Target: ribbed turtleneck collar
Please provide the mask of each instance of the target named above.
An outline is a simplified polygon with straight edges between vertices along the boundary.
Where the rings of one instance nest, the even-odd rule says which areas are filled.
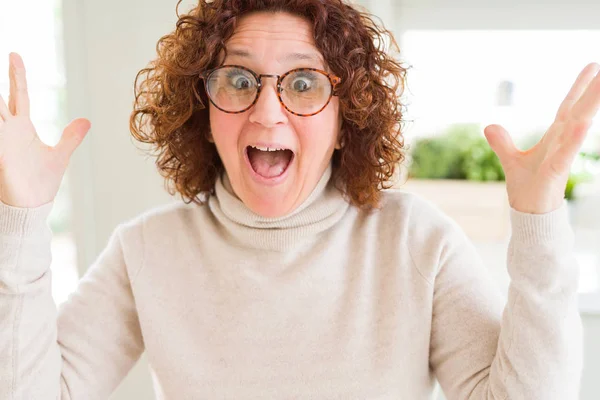
[[[305,201],[291,213],[285,216],[277,218],[266,218],[253,212],[235,195],[225,172],[216,182],[215,195],[210,197],[208,205],[217,219],[223,226],[229,235],[241,246],[264,250],[283,251],[292,247],[304,239],[318,234],[328,229],[340,220],[349,207],[349,203],[345,200],[342,194],[334,185],[331,179],[332,169],[331,164],[326,170],[313,191]]]

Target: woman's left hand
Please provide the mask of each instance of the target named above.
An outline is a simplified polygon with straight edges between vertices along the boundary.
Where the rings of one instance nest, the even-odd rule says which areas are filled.
[[[584,68],[559,108],[553,123],[539,142],[529,150],[523,151],[516,148],[506,130],[499,125],[489,125],[484,130],[487,141],[499,158],[505,173],[509,203],[512,208],[525,213],[542,214],[558,209],[564,201],[564,193],[572,163],[586,136],[593,119],[600,107],[600,65],[593,62]]]

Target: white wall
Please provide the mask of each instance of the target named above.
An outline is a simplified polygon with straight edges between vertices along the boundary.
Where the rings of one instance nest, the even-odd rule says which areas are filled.
[[[137,215],[144,210],[174,200],[163,190],[163,183],[151,159],[146,159],[133,143],[129,131],[129,120],[133,99],[133,83],[136,73],[155,57],[155,44],[160,37],[172,29],[176,20],[175,11],[176,1],[152,0],[105,1],[85,0],[64,0],[65,44],[69,118],[86,117],[92,122],[92,129],[72,159],[69,172],[73,183],[74,227],[79,251],[78,260],[81,276],[104,247],[109,236],[117,224]],[[111,399],[115,400],[150,399],[154,397],[146,362],[142,359]]]
[[[175,0],[103,0],[64,0],[66,68],[69,97],[69,118],[84,116],[91,120],[93,128],[72,161],[70,169],[73,185],[75,228],[78,242],[80,273],[84,272],[105,245],[110,234],[117,224],[149,208],[173,200],[165,192],[152,160],[146,160],[131,142],[128,125],[133,99],[133,81],[136,73],[154,57],[156,41],[164,34],[172,30],[175,22]],[[476,1],[406,0],[402,1],[370,1],[387,24],[398,22],[394,30],[397,35],[405,28],[555,28],[600,29],[600,1],[595,3],[579,0],[581,6],[576,7],[556,0],[540,2],[501,1]],[[600,373],[600,317],[586,317],[585,321],[587,354],[582,399],[588,400],[600,398],[600,384],[596,381]],[[140,399],[153,399],[151,382],[143,359],[113,396],[111,400]],[[187,9],[193,0],[185,1],[182,9]]]
[[[389,20],[396,35],[400,30],[417,29],[599,29],[600,2],[588,0],[465,0],[362,0],[357,2],[366,6],[383,19],[386,24]]]
[[[92,123],[92,129],[75,155],[70,171],[73,180],[75,216],[77,236],[81,241],[78,247],[84,250],[80,255],[79,264],[85,266],[89,264],[104,246],[109,235],[117,224],[136,215],[142,210],[172,200],[163,189],[162,182],[151,159],[146,159],[133,143],[129,130],[129,116],[132,109],[133,95],[133,83],[136,73],[155,57],[155,44],[160,37],[172,29],[175,21],[175,1],[150,1],[132,0],[125,2],[114,0],[99,1],[83,0],[64,0],[66,69],[69,112],[70,117],[87,117]]]

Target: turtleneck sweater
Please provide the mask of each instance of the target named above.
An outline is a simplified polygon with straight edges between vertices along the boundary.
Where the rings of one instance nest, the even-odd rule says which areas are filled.
[[[50,244],[52,233],[47,222],[53,203],[27,210],[0,203],[0,400],[106,400],[145,351],[157,399],[181,400],[218,399],[284,399],[353,400],[430,399],[437,379],[448,400],[481,399],[577,399],[582,366],[582,327],[577,305],[578,268],[573,255],[573,236],[564,206],[548,214],[536,215],[510,210],[512,228],[507,267],[512,281],[505,299],[475,249],[458,226],[434,206],[412,194],[396,190],[384,191],[380,208],[369,212],[350,205],[332,183],[330,166],[306,202],[283,218],[264,218],[250,211],[233,192],[225,174],[219,181],[206,206],[179,202],[154,208],[116,227],[102,252],[80,280],[77,288],[58,309],[51,297]]]

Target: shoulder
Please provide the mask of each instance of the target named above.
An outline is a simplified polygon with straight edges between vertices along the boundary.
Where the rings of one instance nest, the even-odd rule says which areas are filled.
[[[196,222],[199,213],[205,212],[204,207],[194,203],[187,204],[181,200],[171,203],[154,207],[143,212],[119,224],[114,230],[110,240],[119,246],[124,261],[128,269],[131,269],[130,275],[135,278],[147,264],[146,260],[155,260],[161,257],[175,257],[181,250],[189,245],[188,237]]]
[[[414,265],[428,281],[432,282],[440,266],[445,258],[458,247],[462,247],[468,243],[468,238],[458,224],[433,203],[413,193],[397,189],[384,191],[379,211],[379,217],[383,223],[390,224],[396,232],[397,239],[402,247],[410,256]]]
[[[456,223],[436,205],[429,201],[413,193],[398,189],[389,189],[382,192],[381,202],[379,211],[384,218],[396,221],[412,229],[418,228],[425,231],[432,232],[442,230],[453,230],[457,228]]]
[[[147,240],[154,237],[167,235],[172,236],[176,233],[180,232],[184,232],[197,213],[202,209],[206,207],[193,203],[187,204],[180,200],[174,202],[154,207],[144,211],[136,216],[121,223],[117,228],[117,230],[122,238],[127,238],[141,240]]]

